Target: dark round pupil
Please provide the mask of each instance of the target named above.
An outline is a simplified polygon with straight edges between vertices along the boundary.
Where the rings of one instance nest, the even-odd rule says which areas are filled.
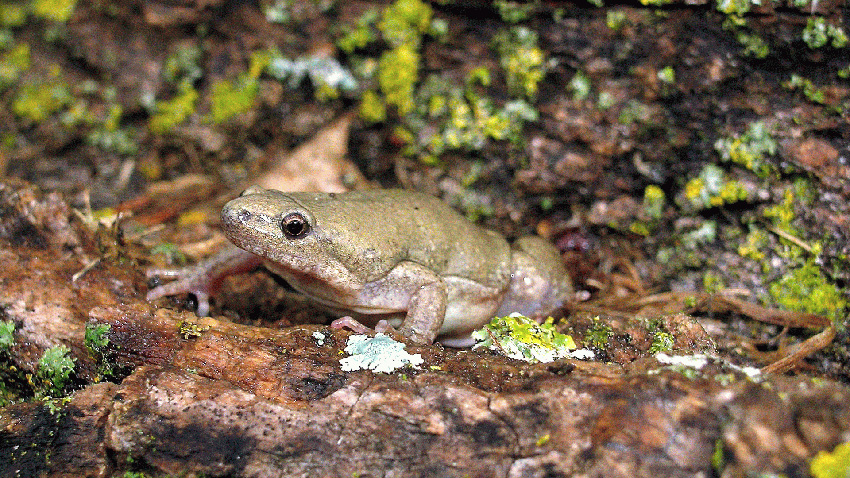
[[[309,231],[309,227],[305,219],[300,214],[294,213],[285,217],[282,224],[285,235],[291,238],[298,238],[303,236]]]

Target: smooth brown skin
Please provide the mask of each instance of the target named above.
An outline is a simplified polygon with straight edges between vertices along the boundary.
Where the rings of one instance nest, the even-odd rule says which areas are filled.
[[[470,332],[488,322],[494,316],[517,312],[532,316],[545,314],[563,304],[572,294],[572,286],[557,249],[543,239],[532,236],[521,238],[511,247],[501,235],[474,225],[440,200],[425,194],[399,190],[370,190],[335,194],[302,192],[289,193],[253,187],[224,206],[221,215],[224,232],[235,245],[253,254],[229,251],[193,272],[181,271],[182,279],[151,291],[149,299],[181,292],[210,292],[211,288],[191,277],[220,275],[218,269],[230,271],[245,268],[240,264],[261,258],[266,267],[285,278],[295,289],[334,311],[357,314],[363,318],[389,318],[404,336],[427,344],[437,338],[450,345],[468,345]]]

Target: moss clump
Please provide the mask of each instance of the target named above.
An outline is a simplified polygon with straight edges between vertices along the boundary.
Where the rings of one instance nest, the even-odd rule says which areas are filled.
[[[787,310],[810,313],[825,316],[837,321],[842,320],[847,311],[848,304],[846,294],[827,279],[813,258],[809,258],[802,266],[794,269],[769,286],[769,292],[775,303]]]
[[[599,317],[594,317],[592,326],[588,330],[584,338],[584,341],[588,346],[600,349],[604,349],[608,345],[609,341],[613,334],[613,330],[611,326],[599,319]]]
[[[493,3],[496,8],[502,20],[508,23],[518,23],[528,20],[535,9],[538,5],[540,1],[528,2],[523,2],[523,3],[505,0],[497,0]]]
[[[14,337],[15,323],[11,321],[2,321],[0,324],[0,352],[5,352],[9,350],[14,343]]]
[[[760,262],[764,260],[766,256],[765,251],[769,243],[769,236],[764,230],[758,229],[752,229],[746,236],[743,243],[738,248],[738,254],[744,257]],[[769,264],[763,264],[764,267],[769,267]]]
[[[750,124],[744,134],[727,138],[718,139],[714,145],[715,149],[720,155],[722,160],[739,164],[752,171],[760,177],[766,178],[776,173],[777,168],[768,161],[769,157],[775,155],[779,145],[765,124],[759,120]]]
[[[64,345],[59,345],[47,349],[39,360],[36,372],[35,393],[37,398],[59,398],[65,395],[66,387],[70,379],[70,376],[74,369],[74,360],[70,355],[70,349]]]

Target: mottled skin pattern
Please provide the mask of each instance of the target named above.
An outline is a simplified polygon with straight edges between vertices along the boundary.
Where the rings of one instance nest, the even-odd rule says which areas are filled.
[[[478,227],[436,198],[420,193],[397,190],[372,190],[335,194],[302,192],[288,193],[254,187],[226,204],[221,213],[224,234],[239,248],[225,251],[192,270],[178,271],[179,280],[150,291],[149,299],[184,292],[199,293],[199,302],[214,292],[222,276],[256,266],[259,262],[288,281],[295,289],[335,312],[356,314],[358,318],[372,323],[385,318],[413,341],[429,343],[436,338],[450,345],[468,344],[470,332],[488,322],[494,316],[517,312],[532,316],[547,314],[572,296],[573,288],[557,250],[541,237],[522,237],[511,246],[501,235]]]

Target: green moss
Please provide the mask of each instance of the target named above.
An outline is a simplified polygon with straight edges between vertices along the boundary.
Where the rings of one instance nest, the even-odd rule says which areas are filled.
[[[188,45],[190,46],[180,47],[173,53],[167,57],[163,65],[162,74],[165,80],[182,88],[186,88],[190,86],[203,75],[203,71],[200,65],[202,54],[201,48],[196,45]]]
[[[503,31],[496,35],[494,39],[495,47],[500,57],[500,64],[505,73],[507,86],[511,95],[532,99],[536,97],[540,81],[544,78],[547,70],[545,54],[537,45],[538,38],[536,32],[524,27],[514,27],[507,31]]]
[[[816,49],[824,47],[828,45],[834,48],[844,48],[848,43],[848,38],[841,27],[836,26],[829,23],[822,17],[818,16],[814,16],[809,18],[807,25],[803,31],[802,38],[807,45],[812,49]]]
[[[646,6],[654,6],[658,7],[666,5],[672,3],[672,0],[640,0],[640,3]]]
[[[19,117],[35,123],[40,123],[55,113],[62,110],[66,106],[71,103],[72,99],[68,85],[58,77],[58,70],[49,81],[29,83],[23,85],[18,92],[12,103],[12,111]]]
[[[115,364],[113,364],[113,354],[109,347],[110,341],[108,335],[111,329],[110,324],[87,323],[85,333],[84,344],[96,361],[98,368],[98,376],[94,381],[100,381],[105,378],[111,377],[115,375]]]
[[[668,352],[673,350],[674,342],[673,335],[666,331],[656,330],[652,336],[652,341],[648,353],[650,354],[654,354],[662,352]]]
[[[199,95],[198,91],[194,88],[190,86],[185,88],[172,99],[157,101],[154,109],[155,113],[149,118],[149,127],[151,131],[158,134],[162,134],[170,131],[176,126],[182,123],[194,112]]]
[[[600,349],[604,349],[608,344],[610,339],[613,335],[613,330],[611,326],[599,319],[599,317],[594,317],[592,326],[585,334],[584,341],[588,346]]]
[[[784,309],[821,315],[839,321],[843,319],[847,311],[848,302],[845,292],[837,287],[826,278],[814,258],[809,258],[803,265],[792,270],[787,274],[769,286],[769,292],[775,303]]]
[[[48,20],[59,22],[66,22],[72,15],[77,2],[74,0],[32,0],[31,5],[31,10],[33,15]]]
[[[258,82],[254,79],[242,77],[233,82],[226,80],[220,80],[213,83],[210,99],[211,103],[210,120],[215,123],[221,124],[238,115],[246,113],[253,108],[259,89]]]
[[[199,337],[203,335],[203,333],[210,329],[210,327],[205,325],[200,325],[193,322],[186,320],[188,321],[182,321],[178,326],[178,333],[186,340]]]
[[[359,111],[360,116],[365,120],[372,123],[383,122],[386,118],[386,106],[378,94],[371,90],[364,92],[363,97],[362,95]]]
[[[836,446],[832,452],[821,451],[814,457],[810,463],[809,468],[811,475],[815,478],[845,478],[850,475],[850,442],[845,442]]]
[[[15,323],[12,321],[2,321],[0,324],[0,352],[8,351],[14,343],[14,337]]]
[[[764,216],[772,221],[774,225],[783,230],[790,233],[795,234],[796,230],[792,223],[796,216],[794,209],[796,199],[794,191],[789,189],[783,192],[783,198],[782,202],[766,208],[764,212]]]
[[[742,135],[719,139],[714,143],[715,150],[720,154],[722,161],[729,161],[741,165],[757,174],[759,177],[766,178],[776,173],[778,169],[768,161],[769,157],[775,155],[778,148],[778,144],[767,126],[761,121],[750,123],[746,132]]]
[[[59,345],[47,349],[39,360],[37,365],[36,376],[38,380],[36,395],[37,398],[58,398],[64,396],[66,387],[74,368],[74,359],[70,357],[70,349],[64,345]]]
[[[719,275],[715,273],[711,272],[706,272],[703,276],[703,288],[705,292],[710,293],[716,293],[721,291],[726,288],[723,278]]]

